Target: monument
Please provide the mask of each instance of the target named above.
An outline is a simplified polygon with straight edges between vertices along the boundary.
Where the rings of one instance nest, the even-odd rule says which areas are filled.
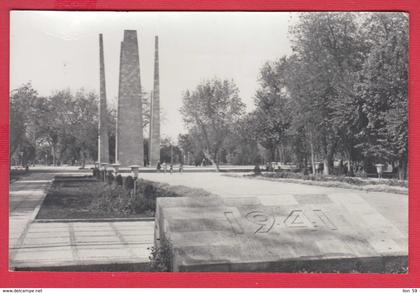
[[[312,194],[294,195],[289,194],[282,196],[267,195],[255,197],[229,198],[222,197],[180,198],[158,198],[155,222],[155,246],[169,249],[171,271],[217,271],[282,272],[395,272],[397,268],[407,267],[408,241],[406,231],[402,231],[394,224],[393,220],[385,217],[362,198],[356,195],[351,197],[340,195]]]
[[[142,113],[141,88],[139,60],[139,54],[136,30],[124,30],[124,38],[121,43],[120,60],[119,86],[118,99],[117,120],[116,143],[116,162],[125,167],[132,165],[144,166],[143,128]]]
[[[159,76],[159,67],[158,36],[155,36],[155,48],[154,71],[154,85],[152,94],[151,99],[150,111],[151,115],[150,120],[149,154],[150,164],[152,166],[156,166],[158,161],[160,161],[160,107]]]
[[[102,34],[99,34],[99,38],[100,64],[100,89],[99,112],[98,137],[98,164],[105,163],[109,163],[109,141],[108,136],[107,113],[106,91],[105,74],[104,59],[103,38]]]

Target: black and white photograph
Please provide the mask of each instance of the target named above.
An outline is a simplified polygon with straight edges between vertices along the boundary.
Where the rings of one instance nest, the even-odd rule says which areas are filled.
[[[409,14],[402,12],[322,12],[68,11],[16,10],[10,12],[10,136],[9,271],[110,272],[226,272],[355,273],[408,274],[408,122]]]

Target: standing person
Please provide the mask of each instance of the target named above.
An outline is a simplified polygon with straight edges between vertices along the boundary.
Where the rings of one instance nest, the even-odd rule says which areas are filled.
[[[167,166],[166,162],[163,162],[163,168],[165,174],[167,171]]]
[[[169,169],[171,176],[173,172],[173,165],[171,162],[170,167],[170,169]]]
[[[161,165],[160,161],[157,162],[157,166],[156,169],[157,167],[157,172],[160,173],[161,169]]]

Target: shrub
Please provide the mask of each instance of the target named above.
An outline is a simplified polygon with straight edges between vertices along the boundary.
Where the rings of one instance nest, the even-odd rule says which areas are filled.
[[[99,175],[98,179],[104,181],[105,175],[106,175],[105,170],[101,170],[99,171]]]
[[[363,170],[358,170],[354,172],[354,176],[363,178],[367,178],[367,173]]]
[[[134,189],[134,180],[132,176],[127,176],[125,180],[124,181],[124,186],[127,190],[131,190]]]
[[[113,171],[108,171],[107,180],[108,184],[112,184],[114,180],[114,176],[112,172]]]
[[[172,268],[172,246],[169,241],[165,240],[161,240],[160,246],[156,248],[156,247],[147,248],[152,251],[149,257],[150,261],[150,270],[154,272],[170,272]]]
[[[92,168],[92,174],[94,178],[95,176],[98,180],[100,175],[100,170],[96,167],[94,168]]]
[[[131,213],[136,214],[138,214],[148,210],[154,210],[153,208],[147,200],[146,201],[142,194],[136,193],[134,196],[130,197],[130,199],[128,203],[128,207]]]
[[[123,177],[121,175],[117,175],[115,179],[115,181],[118,186],[122,186],[123,184]]]
[[[155,199],[156,197],[156,189],[153,185],[149,184],[151,185],[146,185],[143,191],[143,192],[145,199]]]

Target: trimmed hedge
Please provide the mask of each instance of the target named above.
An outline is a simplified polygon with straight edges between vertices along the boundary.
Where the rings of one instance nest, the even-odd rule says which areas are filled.
[[[27,169],[10,169],[10,175],[9,180],[11,181],[19,179],[20,177],[29,173],[29,170]]]
[[[357,177],[335,176],[328,176],[316,174],[317,175],[291,172],[287,171],[281,171],[277,172],[265,172],[261,174],[250,175],[253,176],[261,176],[269,178],[277,178],[296,179],[314,181],[318,181],[329,182],[336,181],[360,186],[371,185],[376,185],[383,184],[391,186],[408,187],[408,182],[395,179],[370,180],[362,179]]]

